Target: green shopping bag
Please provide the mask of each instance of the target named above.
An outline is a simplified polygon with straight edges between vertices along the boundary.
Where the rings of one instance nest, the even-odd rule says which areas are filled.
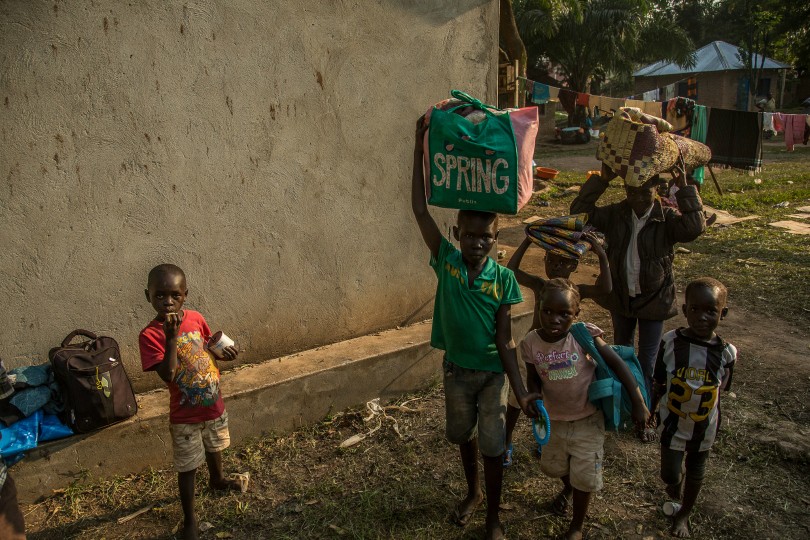
[[[519,173],[517,145],[510,114],[502,112],[495,114],[491,107],[461,91],[453,90],[451,95],[465,103],[447,110],[434,108],[431,113],[428,135],[428,145],[429,179],[426,183],[429,204],[442,207],[515,214],[518,208],[518,177]],[[484,112],[487,117],[479,123],[474,123],[453,111],[469,106]]]

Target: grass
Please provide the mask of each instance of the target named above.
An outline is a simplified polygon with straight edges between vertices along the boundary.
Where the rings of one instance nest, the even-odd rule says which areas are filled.
[[[734,335],[742,337],[746,329],[766,329],[774,343],[740,349],[740,367],[734,376],[736,397],[723,397],[723,415],[730,419],[714,446],[701,499],[691,524],[696,538],[728,539],[749,538],[807,538],[809,534],[810,453],[789,452],[779,439],[810,433],[810,408],[805,404],[810,387],[810,369],[803,360],[808,345],[792,333],[804,336],[809,322],[810,238],[788,234],[766,225],[810,201],[810,152],[787,155],[776,147],[767,147],[765,170],[755,176],[717,170],[719,182],[728,193],[720,198],[708,184],[702,194],[710,205],[740,215],[758,214],[761,218],[722,228],[713,227],[675,259],[679,286],[695,275],[716,275],[729,286],[732,305],[751,313]],[[338,448],[350,436],[368,431],[374,421],[364,423],[365,409],[343,411],[297,432],[252,438],[225,452],[225,470],[252,473],[249,493],[219,495],[208,490],[206,473],[197,474],[197,510],[200,520],[212,526],[201,538],[399,538],[403,539],[476,538],[483,534],[483,510],[464,531],[447,522],[448,511],[465,490],[456,452],[443,438],[444,408],[440,385],[406,398],[417,412],[389,411],[398,423],[401,437],[392,430],[390,422],[354,447]],[[151,470],[144,473],[92,483],[82,480],[40,503],[24,508],[31,539],[106,538],[131,540],[168,537],[182,517],[176,491],[176,475],[170,470]],[[664,498],[657,472],[657,448],[639,445],[629,434],[608,435],[605,451],[605,488],[595,496],[587,523],[590,539],[645,539],[666,537],[667,521],[657,510]],[[505,473],[502,515],[510,538],[550,538],[564,532],[568,520],[550,515],[547,504],[558,490],[557,482],[544,478],[537,467],[529,423],[520,421],[515,436],[515,465]],[[522,214],[565,215],[575,194],[565,191],[582,183],[584,171],[562,171],[549,190],[537,195]],[[591,308],[587,320],[609,328],[607,313]],[[153,503],[150,511],[122,525],[115,520]],[[617,185],[609,189],[604,200],[620,200],[623,190]],[[773,207],[782,200],[791,203],[786,209]]]

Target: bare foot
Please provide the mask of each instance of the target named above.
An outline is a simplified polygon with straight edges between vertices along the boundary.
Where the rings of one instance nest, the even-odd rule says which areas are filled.
[[[690,538],[689,521],[689,515],[683,515],[682,516],[680,512],[674,516],[671,531],[673,536],[680,538]]]
[[[502,525],[499,521],[490,522],[488,521],[486,525],[486,530],[485,539],[490,540],[505,540],[505,534]]]
[[[571,501],[571,492],[563,489],[553,501],[552,500],[551,509],[554,514],[562,516],[566,515]]]
[[[581,529],[574,529],[570,528],[566,533],[564,538],[567,540],[580,540],[584,537]]]
[[[211,489],[222,491],[226,490],[244,493],[246,492],[249,484],[249,473],[243,473],[241,474],[233,474],[233,478],[217,481],[211,480],[209,485]]]
[[[454,509],[452,515],[452,522],[458,526],[463,527],[467,525],[480,504],[481,504],[484,498],[482,491],[478,491],[476,495],[468,495],[464,500],[460,501]]]
[[[676,501],[680,501],[681,497],[681,491],[682,483],[676,484],[670,484],[666,485],[665,492],[666,490],[667,495]]]

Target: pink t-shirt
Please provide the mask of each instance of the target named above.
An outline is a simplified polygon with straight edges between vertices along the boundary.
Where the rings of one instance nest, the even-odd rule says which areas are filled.
[[[171,382],[167,383],[170,395],[170,424],[190,424],[208,421],[219,418],[225,410],[219,386],[220,373],[215,361],[206,348],[206,343],[211,334],[210,328],[202,315],[198,312],[186,309],[178,331],[177,348],[177,369]],[[166,340],[161,321],[152,320],[140,333],[139,342],[143,371],[150,371],[163,361]]]
[[[523,361],[535,368],[541,379],[544,405],[551,420],[571,421],[585,418],[597,412],[597,408],[588,400],[588,387],[594,379],[596,363],[578,343],[570,332],[562,339],[553,343],[545,342],[535,330],[531,330],[519,345]],[[584,323],[592,336],[597,337],[603,334],[602,330],[592,324]]]

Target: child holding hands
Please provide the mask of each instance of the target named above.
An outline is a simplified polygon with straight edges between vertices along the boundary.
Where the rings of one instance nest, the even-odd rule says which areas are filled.
[[[521,357],[527,365],[527,377],[529,392],[541,392],[551,423],[550,439],[542,454],[540,465],[543,472],[553,478],[561,478],[563,489],[552,503],[552,510],[561,515],[565,514],[571,501],[573,501],[573,517],[565,536],[569,540],[582,538],[582,529],[592,493],[602,488],[602,465],[605,430],[603,413],[588,400],[588,387],[594,379],[596,364],[570,331],[579,314],[580,297],[578,288],[568,280],[558,278],[547,281],[540,296],[540,326],[527,334],[520,346]],[[632,404],[632,418],[636,425],[645,425],[649,418],[649,412],[633,376],[625,364],[600,336],[604,333],[594,325],[586,324],[600,354],[608,366],[614,371],[631,398]]]
[[[168,386],[170,399],[170,422],[175,468],[178,473],[178,483],[184,518],[183,539],[197,540],[198,534],[194,506],[195,472],[205,462],[210,474],[209,487],[218,490],[246,491],[248,478],[243,475],[237,480],[227,479],[223,473],[221,452],[230,445],[227,416],[219,387],[220,373],[212,355],[206,348],[211,332],[203,316],[198,312],[182,308],[188,293],[185,274],[178,266],[163,263],[149,272],[146,297],[158,315],[140,332],[139,343],[143,371],[155,371]],[[223,349],[224,360],[236,359],[238,351],[233,345]]]
[[[528,235],[514,253],[507,264],[507,268],[513,270],[519,284],[531,288],[534,294],[535,301],[532,325],[530,330],[534,330],[540,327],[540,303],[543,289],[548,279],[560,278],[568,279],[578,266],[580,259],[572,257],[565,257],[547,250],[544,259],[544,263],[547,280],[518,268],[525,253],[532,242]],[[608,294],[612,291],[610,268],[606,253],[599,240],[592,232],[582,234],[582,239],[590,244],[599,261],[600,272],[594,285],[585,284],[577,285],[578,291],[581,299],[592,298]],[[513,433],[520,414],[520,410],[514,392],[510,392],[508,402],[506,420],[506,434],[504,458],[504,467],[512,466],[512,456],[513,452],[512,439]],[[526,379],[525,362],[519,362],[521,378]],[[538,445],[538,454],[542,448]]]
[[[536,397],[527,393],[518,373],[516,350],[511,334],[511,305],[522,301],[522,296],[513,272],[501,266],[488,256],[498,235],[497,214],[477,211],[459,211],[453,234],[460,245],[460,250],[443,237],[428,210],[425,196],[423,140],[426,127],[421,117],[416,128],[412,183],[412,209],[424,241],[430,252],[430,264],[438,278],[430,345],[446,352],[443,365],[447,440],[458,445],[468,490],[466,497],[455,506],[452,519],[460,526],[465,526],[483,499],[478,470],[479,450],[483,458],[487,507],[486,539],[504,539],[504,531],[499,519],[499,511],[503,473],[502,458],[504,445],[505,413],[508,388],[507,377],[515,391],[519,404],[528,416],[538,416],[533,403]]]
[[[681,307],[689,326],[667,332],[663,337],[654,371],[654,394],[652,404],[654,408],[660,403],[661,477],[666,484],[666,494],[683,504],[671,505],[674,510],[672,532],[675,537],[689,537],[689,517],[702,485],[706,462],[719,426],[719,388],[729,391],[737,354],[736,348],[718,337],[714,330],[727,313],[727,289],[722,283],[712,278],[700,278],[688,284],[685,293],[685,304]]]

